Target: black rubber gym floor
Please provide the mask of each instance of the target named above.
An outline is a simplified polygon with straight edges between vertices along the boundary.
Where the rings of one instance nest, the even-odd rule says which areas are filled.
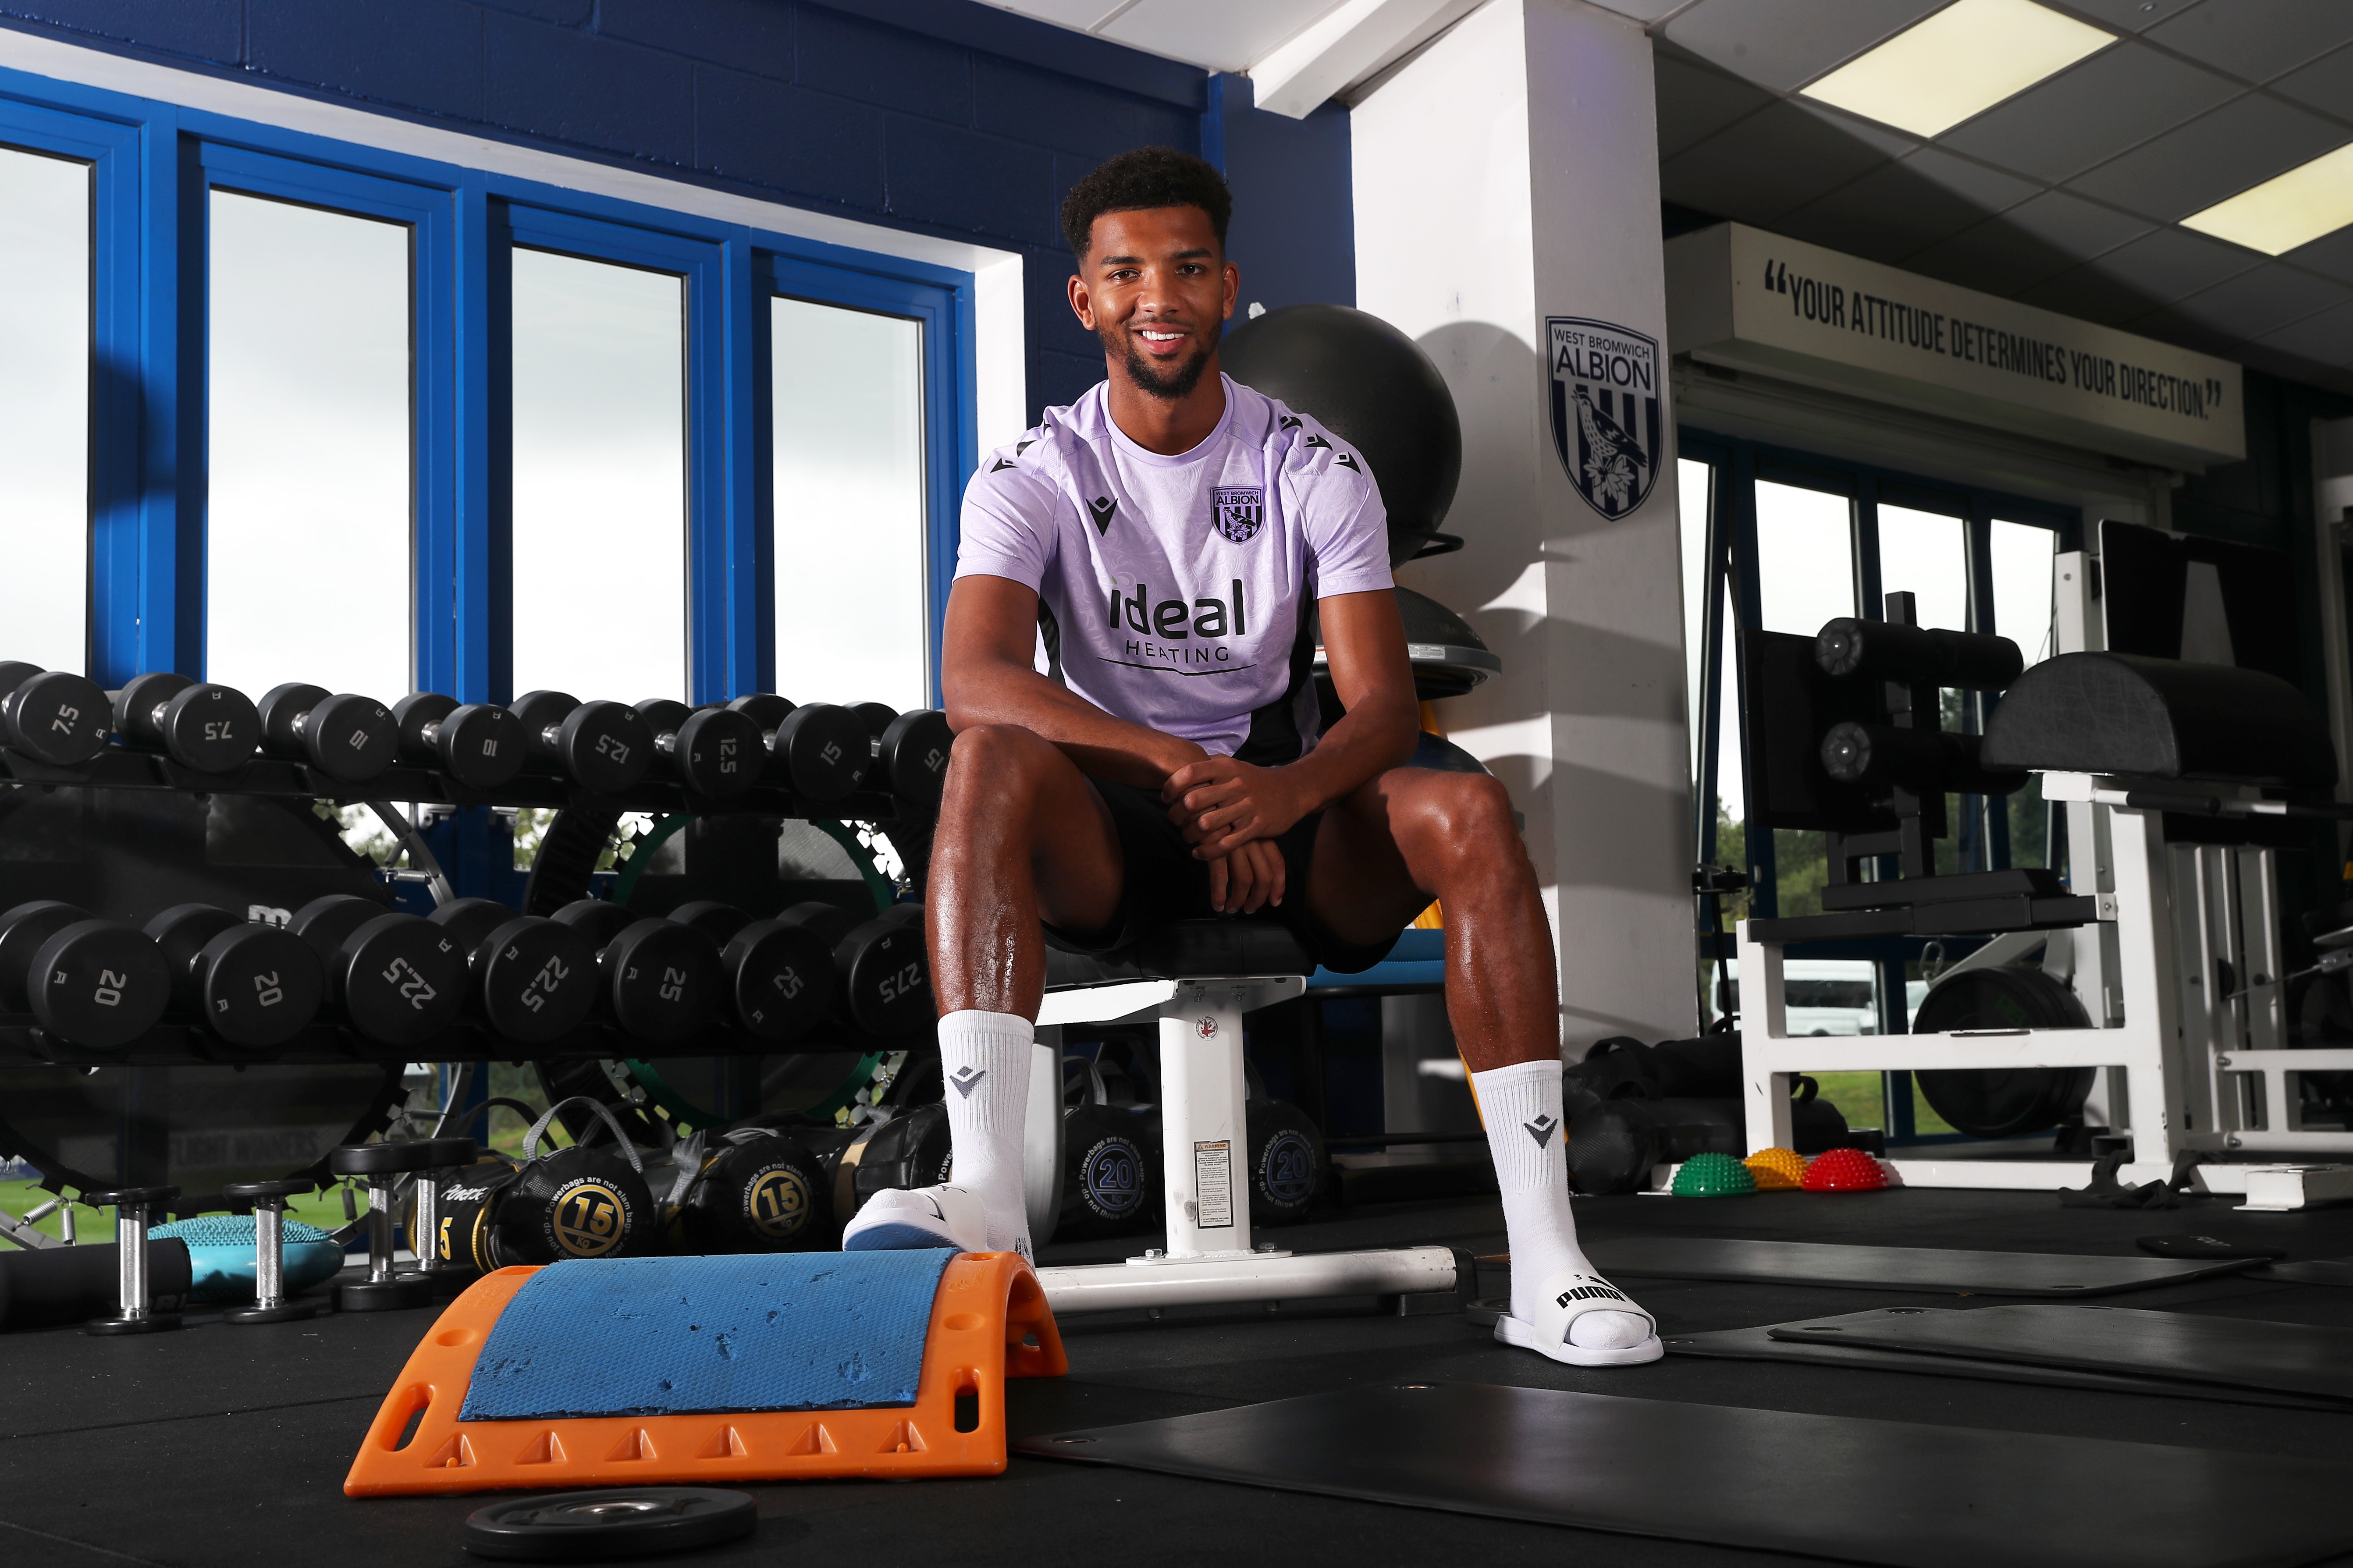
[[[346,1500],[340,1484],[367,1422],[432,1313],[353,1315],[256,1329],[198,1321],[182,1333],[99,1340],[67,1330],[0,1337],[0,1561],[19,1568],[318,1563],[324,1568],[420,1568],[464,1563],[459,1527],[481,1498]],[[1066,1320],[1071,1376],[1009,1385],[1016,1436],[1160,1418],[1380,1382],[1461,1381],[2305,1458],[2337,1456],[2353,1440],[2353,1416],[2327,1412],[1841,1367],[1672,1356],[1651,1367],[1584,1372],[1503,1347],[1461,1316],[1381,1317],[1366,1303]],[[756,1536],[678,1562],[772,1563],[780,1550],[842,1563],[1132,1565],[1431,1561],[1672,1568],[1804,1559],[1016,1457],[1001,1478],[940,1481],[790,1483],[754,1487],[763,1516]],[[2146,1234],[2204,1234],[2282,1247],[2295,1259],[2353,1256],[2353,1210],[2242,1215],[2220,1198],[2163,1212],[2062,1209],[2050,1194],[1898,1191],[1712,1200],[1578,1199],[1588,1237],[1672,1234],[2126,1256]],[[1669,1334],[1742,1328],[1896,1305],[1966,1306],[2004,1299],[1633,1278],[1625,1281]],[[1294,1247],[1434,1243],[1500,1250],[1501,1211],[1489,1200],[1368,1207],[1281,1234]],[[2131,1307],[2353,1328],[2353,1289],[2221,1278],[2110,1298]],[[1829,1468],[1787,1500],[1791,1514],[1833,1519],[1843,1506],[1841,1477]],[[1110,1260],[1133,1244],[1047,1248],[1046,1262]],[[1500,1294],[1504,1275],[1489,1268],[1482,1289]]]

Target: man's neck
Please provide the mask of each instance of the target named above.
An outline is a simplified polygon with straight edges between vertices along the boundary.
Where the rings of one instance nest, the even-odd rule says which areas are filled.
[[[1179,456],[1195,448],[1213,432],[1225,414],[1226,395],[1219,365],[1213,357],[1196,386],[1182,398],[1166,399],[1145,392],[1125,375],[1123,366],[1107,365],[1107,406],[1112,419],[1124,435],[1145,450],[1166,456]]]

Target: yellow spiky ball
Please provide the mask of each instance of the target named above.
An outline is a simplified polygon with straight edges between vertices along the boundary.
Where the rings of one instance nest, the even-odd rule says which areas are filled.
[[[1748,1156],[1744,1163],[1755,1177],[1758,1191],[1797,1190],[1800,1187],[1805,1168],[1805,1160],[1792,1150],[1776,1147],[1759,1151]]]

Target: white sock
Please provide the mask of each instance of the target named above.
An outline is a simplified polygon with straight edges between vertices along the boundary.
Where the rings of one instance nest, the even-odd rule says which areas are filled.
[[[1024,1130],[1034,1037],[1033,1023],[1018,1016],[965,1009],[943,1016],[938,1023],[945,1100],[952,1134],[953,1182],[980,1195],[988,1214],[987,1246],[993,1250],[1015,1250],[1027,1259],[1031,1257],[1024,1182]]]
[[[1502,1196],[1511,1258],[1512,1316],[1533,1323],[1541,1289],[1549,1278],[1566,1268],[1600,1277],[1578,1247],[1567,1183],[1561,1065],[1556,1058],[1514,1064],[1470,1076],[1488,1136]],[[1637,1314],[1620,1312],[1588,1312],[1571,1321],[1568,1342],[1588,1349],[1632,1347],[1651,1338],[1651,1324]]]

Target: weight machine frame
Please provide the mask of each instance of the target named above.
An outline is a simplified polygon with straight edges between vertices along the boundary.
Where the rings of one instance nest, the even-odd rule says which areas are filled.
[[[2353,1130],[2304,1130],[2295,1074],[2353,1069],[2353,1049],[2288,1048],[2276,855],[2270,847],[2168,843],[2164,813],[2188,810],[2216,816],[2290,816],[2250,788],[2045,771],[2042,798],[2067,811],[2071,894],[2089,903],[2086,923],[1996,938],[2009,953],[2045,945],[2047,971],[2069,979],[2091,1022],[2087,1028],[1990,1029],[1844,1037],[1788,1036],[1783,975],[1785,936],[1759,937],[1746,920],[1739,923],[1745,1115],[1749,1149],[1791,1146],[1790,1089],[1799,1072],[2095,1068],[2084,1117],[2129,1138],[2130,1157],[2117,1174],[2127,1184],[2171,1178],[2183,1157],[2207,1160],[2189,1168],[2190,1182],[2204,1192],[2245,1193],[2250,1164],[2221,1163],[2237,1154],[2353,1154]],[[2087,1183],[2089,1158],[1938,1157],[1924,1152],[1886,1161],[1898,1182],[1911,1186],[2048,1190]],[[2054,557],[2058,652],[2085,650],[2094,628],[2087,555],[2070,552]]]

